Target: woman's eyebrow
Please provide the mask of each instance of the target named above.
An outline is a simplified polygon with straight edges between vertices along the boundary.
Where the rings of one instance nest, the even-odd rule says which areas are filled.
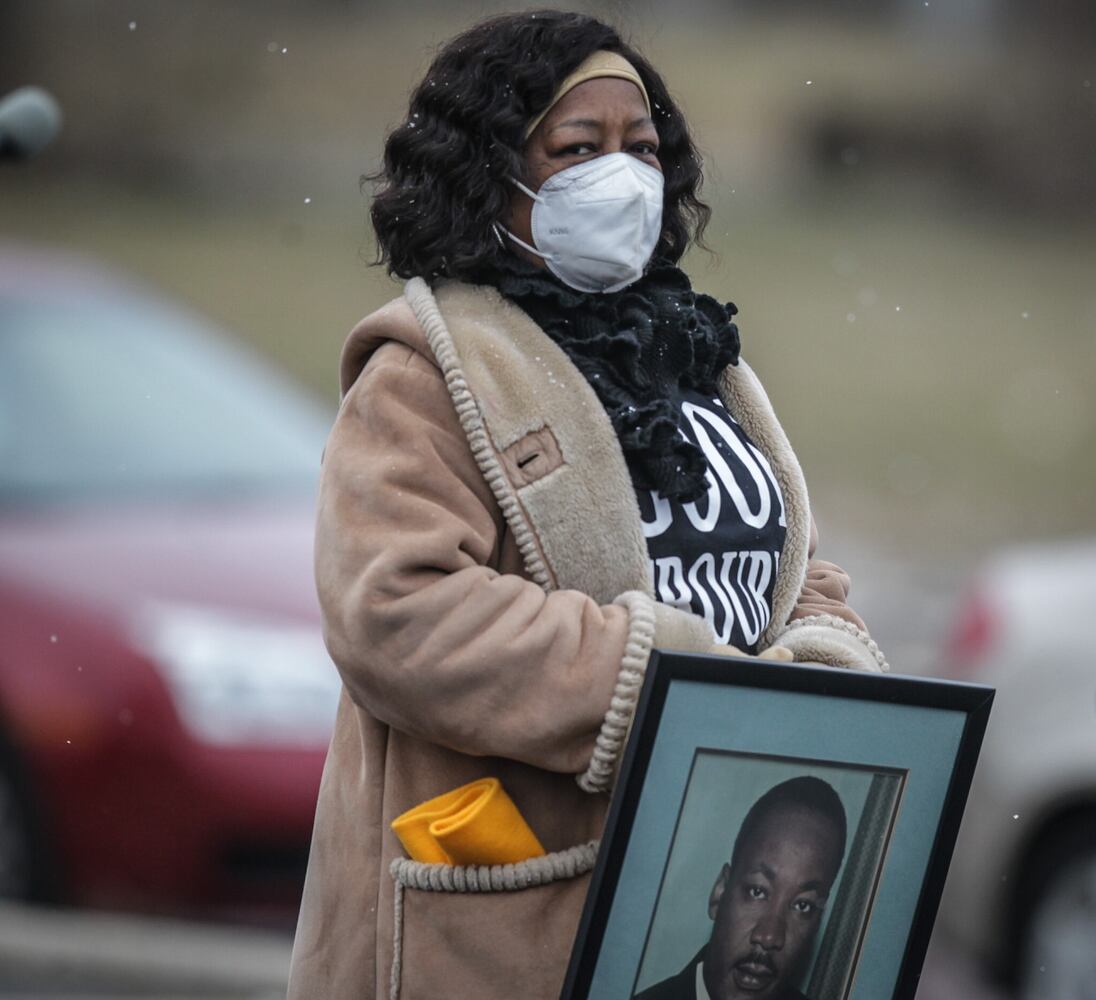
[[[602,127],[603,123],[597,120],[591,119],[569,119],[552,127],[548,132],[553,132],[557,130],[570,127],[575,128],[581,127],[598,129]]]
[[[569,119],[549,128],[549,133],[565,128],[580,128],[599,129],[604,127],[604,122],[596,119],[578,118]],[[653,126],[653,119],[648,116],[635,119],[626,125],[626,131],[648,126]]]

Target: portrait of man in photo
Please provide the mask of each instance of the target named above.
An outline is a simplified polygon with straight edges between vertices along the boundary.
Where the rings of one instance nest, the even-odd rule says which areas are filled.
[[[813,776],[798,776],[773,786],[752,804],[741,825],[728,858],[718,873],[708,899],[708,914],[713,923],[708,940],[683,970],[635,995],[635,1000],[809,1000],[797,985],[808,963],[830,893],[844,857],[847,828],[846,811],[839,796],[828,782]]]

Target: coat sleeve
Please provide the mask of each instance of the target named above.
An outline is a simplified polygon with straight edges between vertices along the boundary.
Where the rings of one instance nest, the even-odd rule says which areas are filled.
[[[889,667],[878,645],[870,636],[863,621],[847,603],[851,582],[847,573],[836,564],[815,558],[818,540],[817,528],[812,519],[806,576],[796,606],[775,642],[790,649],[797,660],[875,672],[886,671]]]
[[[318,505],[316,572],[327,645],[351,697],[371,714],[396,729],[467,754],[503,756],[559,772],[613,772],[652,646],[705,650],[712,644],[711,630],[703,620],[632,592],[603,607],[579,591],[547,592],[521,575],[497,571],[500,546],[507,525],[473,458],[440,372],[408,348],[391,342],[381,347],[346,395],[327,446]]]

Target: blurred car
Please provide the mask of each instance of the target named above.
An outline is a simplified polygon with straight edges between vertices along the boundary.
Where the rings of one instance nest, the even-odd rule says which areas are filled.
[[[1019,1000],[1078,1000],[1096,997],[1096,659],[1088,632],[1090,619],[1096,614],[1096,540],[1080,540],[1059,545],[1010,549],[989,560],[974,581],[957,622],[948,657],[950,676],[990,683],[997,693],[941,908],[940,921],[954,937],[981,956],[997,976],[1016,988]]]
[[[89,905],[182,912],[291,910],[298,902],[320,775],[338,696],[337,675],[322,646],[311,564],[314,491],[330,414],[201,320],[143,289],[93,266],[22,246],[0,245],[0,895],[48,898]]]

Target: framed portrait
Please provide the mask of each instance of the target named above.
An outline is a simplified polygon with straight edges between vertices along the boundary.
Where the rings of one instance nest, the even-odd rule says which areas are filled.
[[[993,689],[979,685],[703,655],[657,652],[652,657],[608,816],[606,829],[562,994],[565,1000],[745,1000],[913,1000],[993,696]]]

